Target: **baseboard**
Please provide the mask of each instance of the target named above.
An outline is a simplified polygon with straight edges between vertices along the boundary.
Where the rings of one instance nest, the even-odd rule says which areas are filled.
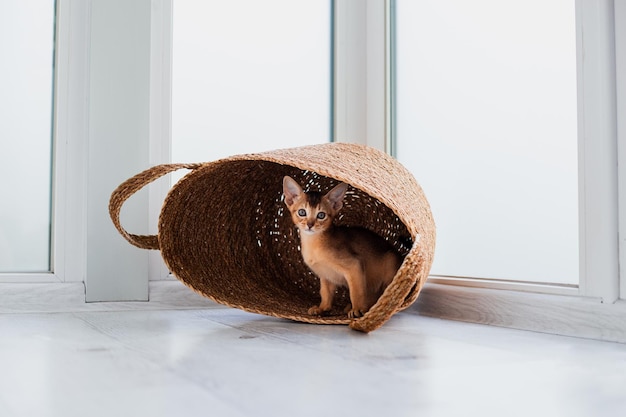
[[[602,304],[600,300],[577,296],[542,294],[493,289],[477,288],[427,283],[423,289],[416,302],[408,311],[418,314],[446,319],[476,323],[569,336],[626,343],[626,301],[621,300],[612,304]]]
[[[0,313],[48,313],[98,311],[151,310],[164,309],[202,309],[219,307],[218,304],[197,294],[178,281],[150,281],[150,301],[98,302],[85,303],[85,287],[83,282],[67,283],[0,283]]]

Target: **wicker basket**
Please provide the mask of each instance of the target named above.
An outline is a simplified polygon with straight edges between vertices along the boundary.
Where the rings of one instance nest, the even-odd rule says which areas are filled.
[[[349,324],[351,328],[366,332],[377,329],[395,313],[407,307],[414,302],[427,278],[433,259],[435,243],[435,226],[428,202],[414,177],[396,160],[375,149],[356,144],[330,143],[321,145],[236,156],[214,162],[194,164],[171,164],[155,166],[125,181],[112,194],[109,207],[111,217],[118,231],[133,245],[146,249],[159,249],[168,268],[178,279],[198,293],[222,304],[251,312],[309,323],[328,324]],[[303,262],[299,249],[299,237],[282,200],[282,177],[290,175],[309,190],[325,192],[341,181],[351,185],[336,223],[369,228],[391,242],[405,257],[396,275],[376,304],[361,318],[350,320],[343,311],[349,300],[346,289],[339,289],[335,299],[336,308],[324,317],[307,315],[307,309],[319,303],[319,282]],[[122,205],[130,196],[149,183],[170,172],[183,168],[192,169],[170,191],[163,205],[159,221],[158,236],[133,235],[121,226],[119,216]]]

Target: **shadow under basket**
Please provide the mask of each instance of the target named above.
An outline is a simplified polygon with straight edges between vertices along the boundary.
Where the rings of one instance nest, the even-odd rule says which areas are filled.
[[[158,249],[172,274],[194,291],[219,303],[251,312],[303,322],[321,324],[349,324],[351,328],[365,332],[377,329],[395,313],[406,308],[415,301],[427,278],[433,259],[435,244],[435,227],[429,204],[414,177],[395,159],[375,149],[361,145],[340,143],[318,145],[236,156],[208,163],[158,165],[142,172],[122,183],[112,194],[109,209],[112,220],[123,237],[135,246],[146,249]],[[282,200],[282,179],[287,174],[304,186],[305,190],[326,192],[342,181],[350,185],[336,224],[362,227],[372,230],[387,240],[405,257],[393,280],[375,305],[362,317],[350,320],[344,311],[349,299],[346,288],[339,289],[334,302],[334,309],[325,316],[310,316],[306,310],[320,302],[319,281],[302,261],[298,232]],[[138,190],[161,176],[179,169],[191,169],[189,173],[173,186],[164,202],[159,219],[158,235],[136,235],[128,232],[120,225],[120,210],[125,201]]]

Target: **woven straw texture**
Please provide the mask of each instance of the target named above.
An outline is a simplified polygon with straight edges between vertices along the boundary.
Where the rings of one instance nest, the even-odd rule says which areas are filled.
[[[112,220],[122,236],[132,244],[145,249],[158,249],[171,272],[194,291],[219,303],[251,312],[309,323],[328,324],[349,324],[351,328],[365,332],[377,329],[393,315],[414,302],[427,278],[433,260],[435,244],[435,226],[429,205],[419,185],[410,173],[394,159],[375,149],[356,144],[331,143],[320,145],[235,156],[214,162],[194,164],[171,164],[155,166],[125,181],[112,194],[109,207]],[[349,320],[343,310],[349,299],[346,289],[338,290],[333,311],[323,317],[307,315],[307,309],[319,303],[319,281],[305,265],[300,254],[298,233],[282,200],[282,178],[288,174],[308,190],[326,192],[342,181],[350,185],[337,224],[368,228],[388,240],[405,258],[395,277],[378,301],[364,316],[357,319]],[[181,168],[192,169],[170,191],[163,205],[159,221],[158,236],[132,235],[121,226],[119,216],[122,205],[130,196],[149,183],[170,172]]]

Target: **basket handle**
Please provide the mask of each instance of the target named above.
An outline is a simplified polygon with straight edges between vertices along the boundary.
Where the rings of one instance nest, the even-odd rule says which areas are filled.
[[[111,195],[109,203],[109,214],[116,228],[119,232],[127,241],[133,245],[143,249],[159,249],[158,235],[138,235],[127,232],[122,226],[120,222],[120,214],[121,208],[126,200],[140,189],[157,179],[171,172],[181,169],[196,169],[204,164],[198,163],[193,163],[191,164],[164,164],[155,166],[145,170],[123,182],[115,189]]]

